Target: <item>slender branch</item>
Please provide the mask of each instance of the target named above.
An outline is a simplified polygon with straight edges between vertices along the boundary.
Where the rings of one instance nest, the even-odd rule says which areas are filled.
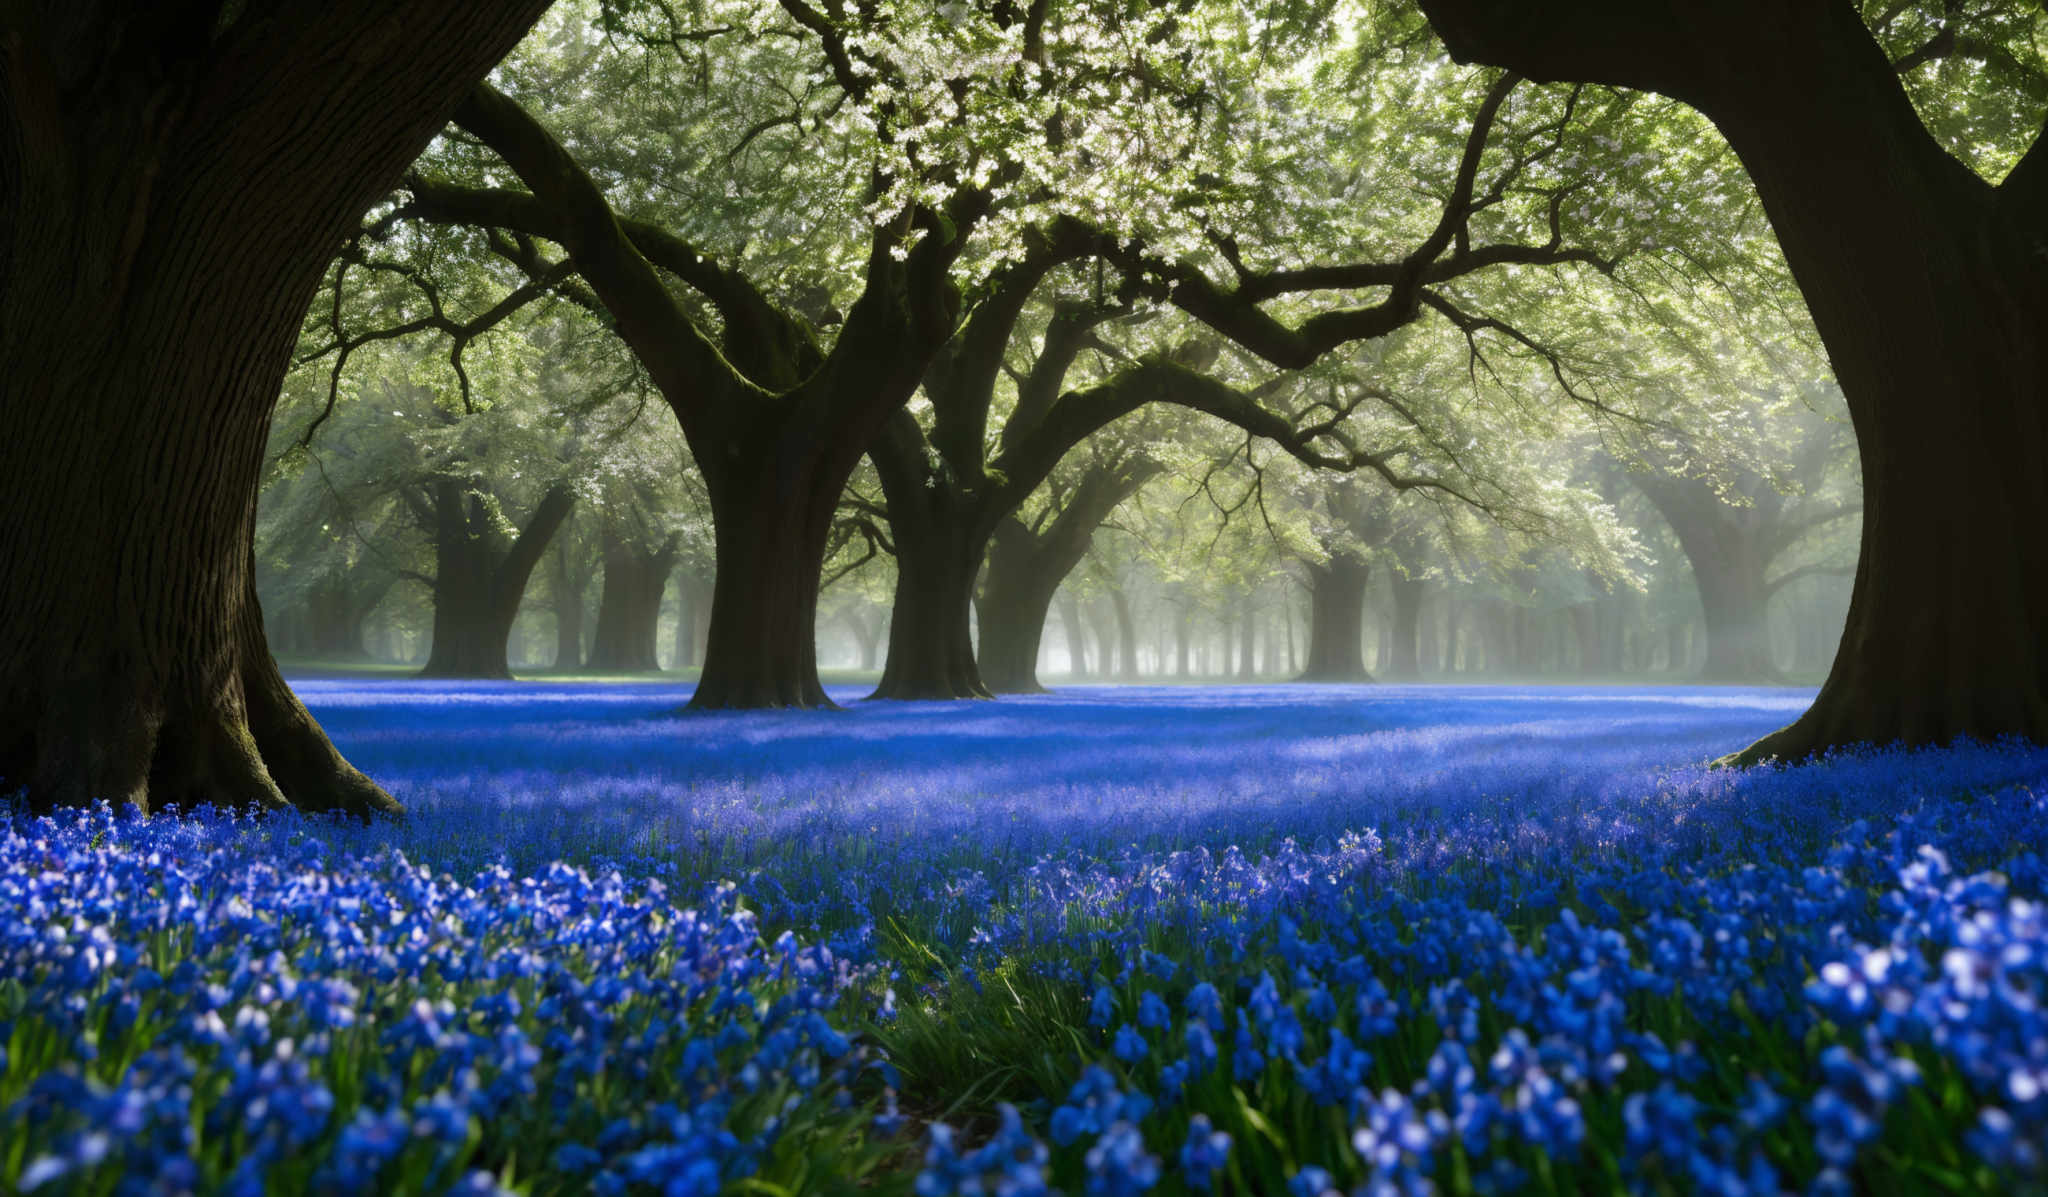
[[[1427,290],[1422,292],[1422,302],[1442,315],[1464,334],[1473,365],[1484,367],[1498,379],[1480,347],[1479,334],[1491,331],[1542,357],[1561,389],[1574,400],[1607,417],[1645,428],[1664,428],[1663,422],[1616,409],[1595,395],[1584,392],[1573,384],[1567,374],[1563,354],[1501,319],[1469,314],[1439,292]]]
[[[486,311],[467,321],[457,321],[446,315],[438,291],[430,281],[400,264],[371,262],[346,251],[336,268],[333,286],[334,298],[329,317],[334,341],[299,358],[295,365],[307,365],[332,352],[336,358],[329,372],[327,394],[321,411],[310,421],[295,443],[301,447],[309,446],[316,432],[332,414],[338,401],[339,386],[351,355],[368,344],[401,338],[433,329],[450,337],[449,362],[457,378],[465,412],[475,410],[472,386],[461,356],[469,344],[529,304],[545,296],[569,272],[565,262],[513,290]],[[352,263],[402,274],[420,288],[430,304],[430,314],[413,320],[349,336],[342,322],[342,292],[347,270]]]
[[[1549,241],[1540,245],[1506,244],[1471,248],[1468,225],[1474,213],[1498,201],[1522,169],[1554,150],[1564,125],[1553,123],[1553,144],[1527,154],[1519,153],[1485,196],[1475,197],[1479,168],[1499,111],[1519,79],[1510,73],[1495,81],[1476,112],[1451,189],[1430,235],[1400,260],[1265,271],[1242,271],[1235,287],[1223,288],[1192,262],[1167,262],[1137,246],[1117,246],[1109,254],[1132,278],[1150,281],[1142,284],[1269,363],[1285,369],[1302,369],[1341,344],[1384,336],[1415,320],[1428,287],[1495,267],[1510,265],[1587,265],[1611,274],[1617,263],[1588,249],[1563,246],[1559,221],[1552,218]],[[1320,312],[1292,328],[1263,310],[1259,304],[1279,296],[1317,291],[1383,289],[1387,293],[1375,303]],[[1551,195],[1553,218],[1563,196]]]

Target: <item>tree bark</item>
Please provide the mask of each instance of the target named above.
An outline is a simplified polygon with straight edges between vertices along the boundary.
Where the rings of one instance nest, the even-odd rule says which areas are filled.
[[[898,572],[889,623],[888,652],[881,679],[871,699],[943,700],[993,697],[981,676],[972,636],[972,606],[975,579],[981,565],[982,547],[970,529],[954,524],[937,524],[909,529],[891,520],[896,533]]]
[[[1839,378],[1858,438],[1865,498],[1861,551],[1843,644],[1815,703],[1798,721],[1728,759],[1733,764],[1802,757],[1861,742],[1943,743],[1960,736],[2048,739],[2048,523],[2048,339],[2048,146],[2041,138],[1995,188],[1950,156],[1928,132],[1854,5],[1714,0],[1424,0],[1423,6],[1454,52],[1541,78],[1604,82],[1656,90],[1690,103],[1716,123],[1749,170]]]
[[[674,537],[650,553],[607,527],[604,536],[604,573],[598,615],[586,667],[605,672],[659,672],[657,644],[662,597],[678,551]]]
[[[1766,682],[1780,679],[1770,649],[1762,568],[1752,566],[1749,554],[1738,554],[1727,570],[1697,575],[1707,637],[1706,659],[1700,674],[1701,680],[1715,682]]]
[[[933,469],[923,450],[923,437],[911,413],[897,411],[869,451],[883,489],[896,556],[897,573],[889,625],[889,650],[883,674],[870,699],[943,700],[993,697],[980,676],[971,632],[972,600],[987,541],[979,509],[943,472]]]
[[[1370,578],[1370,564],[1356,556],[1339,553],[1327,565],[1311,566],[1309,641],[1304,670],[1296,680],[1307,682],[1368,682],[1374,680],[1365,667],[1363,648],[1363,611]]]
[[[515,539],[507,545],[492,524],[482,493],[457,479],[437,479],[433,499],[436,521],[436,562],[433,643],[422,677],[510,680],[512,676],[507,659],[508,641],[532,571],[573,506],[573,492],[557,487],[545,495]]]
[[[556,630],[556,647],[552,668],[557,672],[572,672],[581,668],[583,656],[584,601],[589,579],[581,575],[571,557],[566,539],[558,537],[553,554],[550,583],[552,591]]]
[[[350,587],[350,579],[345,572],[337,571],[317,580],[307,593],[304,609],[305,621],[301,643],[295,646],[298,651],[326,660],[359,660],[368,656],[363,640],[363,624],[371,610],[389,587],[389,583],[373,592],[363,592]]]
[[[798,708],[833,706],[817,676],[815,640],[816,606],[831,515],[845,476],[825,477],[817,465],[804,463],[799,452],[795,461],[777,463],[771,455],[753,455],[752,470],[706,474],[714,512],[716,562],[709,635],[700,681],[689,705],[694,709]]]
[[[1748,487],[1754,500],[1750,507],[1731,507],[1705,480],[1641,474],[1634,480],[1674,531],[1694,575],[1705,618],[1707,649],[1701,681],[1735,683],[1776,681],[1779,676],[1772,663],[1767,634],[1765,576],[1772,555],[1767,546],[1765,507],[1774,513],[1779,505],[1761,478]]]
[[[817,606],[832,521],[841,495],[866,443],[870,443],[884,414],[849,402],[845,405],[818,403],[804,416],[771,409],[744,421],[745,429],[731,433],[723,459],[704,470],[713,512],[716,564],[706,649],[698,686],[689,705],[698,710],[834,706],[818,678],[816,644]],[[902,380],[895,378],[824,379],[822,385],[890,391]],[[697,461],[705,463],[717,449],[702,433],[690,438]]]
[[[1096,530],[1119,505],[1151,480],[1161,467],[1143,458],[1103,463],[1087,471],[1066,495],[1063,507],[1038,529],[1028,527],[1013,514],[1004,514],[995,524],[988,542],[986,574],[979,594],[980,634],[979,664],[983,682],[996,693],[1042,693],[1037,677],[1039,650],[1050,606],[1063,581],[1087,554]],[[1086,677],[1088,661],[1080,615],[1070,595],[1060,606],[1075,677]],[[1099,667],[1111,668],[1106,648]]]
[[[254,503],[270,416],[308,303],[335,248],[424,146],[455,103],[545,7],[542,0],[352,0],[246,13],[74,0],[10,5],[0,19],[0,562],[0,774],[39,807],[104,799],[142,807],[207,799],[369,813],[396,807],[335,754],[266,658],[249,572]]]
[[[1034,534],[1019,521],[1011,517],[999,525],[991,541],[980,599],[980,634],[979,665],[983,681],[995,693],[1044,693],[1036,675],[1041,643],[1055,593],[1063,576],[1041,567],[1043,550]]]

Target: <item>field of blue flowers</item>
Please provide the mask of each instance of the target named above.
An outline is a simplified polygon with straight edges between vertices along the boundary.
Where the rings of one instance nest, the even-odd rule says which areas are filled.
[[[288,818],[7,817],[0,853],[0,1188],[42,1193],[1153,1193],[2048,1192],[2048,751],[2010,745],[1856,755],[1806,767],[1726,772],[1701,763],[1791,719],[1809,695],[1788,690],[1330,687],[1095,689],[976,705],[855,704],[844,712],[674,715],[684,688],[315,681],[300,690],[346,753],[412,809],[405,822],[370,827]]]

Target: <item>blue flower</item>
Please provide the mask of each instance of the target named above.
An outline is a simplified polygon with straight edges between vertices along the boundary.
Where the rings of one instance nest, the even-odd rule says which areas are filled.
[[[1159,1160],[1146,1151],[1142,1136],[1130,1122],[1119,1121],[1105,1131],[1085,1156],[1087,1172],[1086,1192],[1104,1197],[1128,1197],[1151,1189],[1160,1179]]]
[[[1113,1051],[1116,1058],[1126,1063],[1135,1063],[1143,1058],[1147,1052],[1147,1044],[1143,1035],[1134,1027],[1129,1024],[1124,1024],[1115,1035]]]
[[[1231,1135],[1214,1129],[1206,1115],[1196,1114],[1190,1119],[1187,1138],[1179,1154],[1179,1161],[1184,1179],[1195,1188],[1206,1191],[1212,1186],[1214,1176],[1227,1164],[1232,1142]]]

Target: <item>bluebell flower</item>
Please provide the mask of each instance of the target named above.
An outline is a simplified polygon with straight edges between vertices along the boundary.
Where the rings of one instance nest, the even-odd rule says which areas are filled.
[[[1161,1173],[1158,1159],[1147,1152],[1142,1136],[1131,1123],[1119,1121],[1105,1131],[1086,1155],[1087,1193],[1104,1197],[1128,1197],[1151,1189],[1159,1180]]]
[[[1187,1137],[1179,1155],[1182,1177],[1193,1187],[1206,1192],[1212,1185],[1214,1176],[1226,1166],[1232,1143],[1231,1135],[1215,1130],[1206,1115],[1196,1114],[1190,1119]]]

